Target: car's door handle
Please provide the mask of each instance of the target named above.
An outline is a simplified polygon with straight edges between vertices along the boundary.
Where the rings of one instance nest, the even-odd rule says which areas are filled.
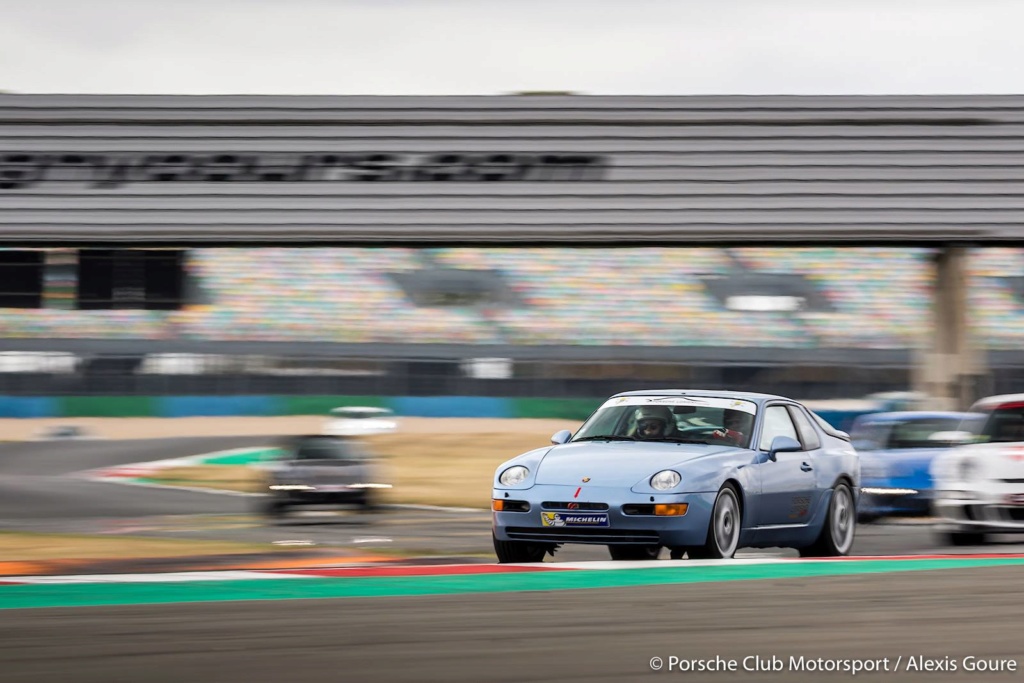
[[[808,472],[813,470],[812,466],[806,462],[803,462],[800,469],[805,472]]]

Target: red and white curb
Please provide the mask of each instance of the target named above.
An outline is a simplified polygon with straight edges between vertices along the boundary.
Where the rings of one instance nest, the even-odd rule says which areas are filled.
[[[385,565],[313,568],[303,569],[241,570],[121,574],[26,576],[0,577],[0,584],[14,585],[25,584],[141,583],[168,583],[214,581],[364,577],[466,575],[531,572],[562,569],[560,565],[550,564],[521,565],[468,564],[458,565],[389,566]]]
[[[194,455],[190,456],[121,465],[78,472],[73,476],[91,481],[105,483],[113,483],[151,488],[196,492],[220,495],[229,495],[249,497],[264,495],[260,493],[243,492],[212,488],[195,487],[156,483],[147,480],[162,470],[183,467],[205,466],[212,459],[249,452],[254,448],[241,448]]]
[[[867,561],[957,560],[970,559],[1024,559],[1024,554],[958,554],[891,556],[864,556],[833,558],[806,558],[760,557],[723,560],[604,561],[513,564],[391,565],[369,565],[290,569],[205,571],[159,573],[0,577],[0,585],[36,584],[139,583],[168,583],[284,579],[457,576],[541,572],[666,569],[673,568],[692,571],[710,567],[836,563],[853,563]]]

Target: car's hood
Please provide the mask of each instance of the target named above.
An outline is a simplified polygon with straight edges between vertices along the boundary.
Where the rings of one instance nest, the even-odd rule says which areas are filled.
[[[949,450],[948,448],[940,448],[936,449],[906,449],[860,452],[861,463],[869,462],[881,464],[897,472],[905,474],[916,473],[927,473],[934,459]]]
[[[961,466],[969,461],[972,465],[970,480],[974,481],[989,479],[1019,480],[1024,479],[1024,442],[1012,443],[978,443],[951,449],[935,459],[931,468],[932,474],[937,481],[947,482],[963,480]]]
[[[558,484],[569,485],[581,482],[583,477],[590,477],[589,486],[612,486],[631,485],[660,471],[696,459],[719,453],[740,450],[733,447],[712,446],[696,444],[654,443],[644,442],[587,442],[577,444],[571,443],[551,448],[543,458],[536,475],[536,484]]]

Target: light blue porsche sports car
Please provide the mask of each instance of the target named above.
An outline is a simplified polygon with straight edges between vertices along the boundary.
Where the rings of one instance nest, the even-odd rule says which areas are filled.
[[[839,556],[849,554],[855,535],[857,497],[860,486],[858,456],[847,436],[794,400],[769,395],[733,392],[668,390],[628,392],[611,397],[573,435],[568,429],[554,434],[551,446],[533,450],[502,464],[495,473],[492,496],[494,548],[500,562],[540,562],[564,543],[607,545],[614,560],[656,559],[664,546],[673,558],[731,558],[740,547],[793,547],[804,556]]]

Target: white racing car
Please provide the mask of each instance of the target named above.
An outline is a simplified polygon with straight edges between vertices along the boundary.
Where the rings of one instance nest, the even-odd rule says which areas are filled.
[[[960,435],[968,444],[947,451],[933,461],[931,471],[935,487],[934,511],[940,518],[939,529],[953,545],[975,545],[984,543],[986,534],[1024,533],[1024,394],[991,396],[979,401],[971,408],[971,412],[986,414],[978,433]]]
[[[324,435],[347,437],[369,436],[377,434],[391,433],[397,430],[397,424],[392,410],[386,408],[376,407],[349,406],[332,409],[322,431]]]

